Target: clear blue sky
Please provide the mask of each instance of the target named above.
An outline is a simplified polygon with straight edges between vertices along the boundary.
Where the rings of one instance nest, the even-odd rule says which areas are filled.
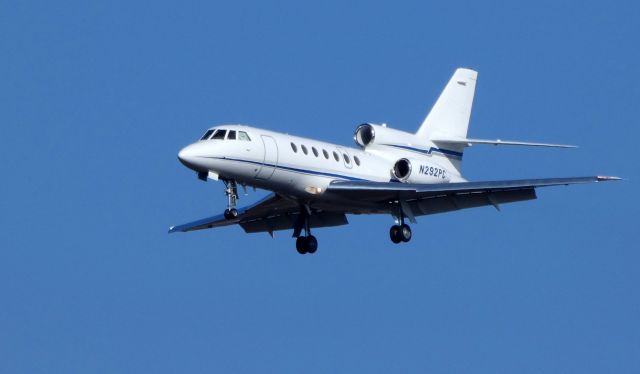
[[[0,373],[54,373],[227,372],[322,373],[333,372],[640,373],[640,321],[638,221],[639,137],[640,7],[637,2],[547,2],[490,4],[477,1],[430,5],[425,2],[260,2],[18,1],[0,3],[0,123],[2,127],[0,203]],[[350,145],[356,124],[370,120],[413,132],[457,66],[474,67],[480,74],[469,136],[578,144],[576,151],[475,146],[465,153],[464,172],[468,180],[608,174],[626,177],[626,182],[539,190],[537,201],[504,206],[501,213],[491,207],[420,218],[411,243],[397,247],[388,240],[389,216],[352,217],[350,226],[315,231],[321,246],[314,256],[298,256],[289,233],[245,235],[239,227],[167,236],[167,226],[220,212],[225,206],[222,184],[202,183],[176,160],[177,151],[213,124],[232,121]],[[264,191],[241,197],[240,204],[254,202]]]

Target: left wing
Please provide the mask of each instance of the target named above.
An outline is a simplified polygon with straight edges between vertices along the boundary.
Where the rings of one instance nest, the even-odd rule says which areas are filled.
[[[276,194],[271,194],[255,204],[245,208],[239,209],[239,214],[235,219],[227,220],[222,214],[175,226],[169,227],[169,233],[178,232],[184,232],[239,224],[246,233],[265,232],[271,233],[278,230],[295,229],[300,230],[302,223],[300,219],[301,211],[299,203]],[[314,212],[309,218],[309,226],[313,228],[343,225],[348,223],[344,213],[321,212]]]

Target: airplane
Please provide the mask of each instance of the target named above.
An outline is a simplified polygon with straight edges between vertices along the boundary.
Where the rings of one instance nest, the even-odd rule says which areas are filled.
[[[482,206],[494,206],[498,211],[501,204],[536,199],[536,188],[541,187],[619,180],[619,177],[599,176],[487,181],[468,181],[462,177],[461,167],[464,148],[478,144],[573,148],[569,145],[467,138],[467,134],[478,72],[467,68],[458,68],[415,134],[391,128],[385,124],[363,123],[356,128],[354,138],[358,148],[344,146],[242,125],[228,124],[209,128],[200,139],[179,151],[178,160],[187,167],[195,171],[199,180],[223,181],[228,202],[224,213],[169,228],[169,233],[191,231],[239,224],[246,233],[266,232],[273,236],[274,231],[292,229],[298,254],[314,254],[318,247],[318,241],[311,233],[311,229],[349,224],[346,214],[388,214],[395,220],[388,233],[393,243],[409,242],[413,233],[407,222],[416,223],[416,217]],[[268,190],[272,193],[253,205],[237,209],[238,185]]]

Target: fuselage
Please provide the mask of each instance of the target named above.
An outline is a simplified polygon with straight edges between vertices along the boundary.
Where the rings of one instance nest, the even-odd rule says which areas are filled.
[[[359,149],[242,125],[219,125],[209,129],[200,140],[182,149],[178,157],[183,164],[201,174],[216,179],[235,180],[240,184],[270,190],[283,195],[312,200],[322,200],[327,186],[333,181],[340,180],[387,182],[394,181],[392,170],[397,160],[403,157],[422,157],[427,164],[440,168],[431,158],[409,150]],[[440,183],[448,181],[435,175],[432,183]]]

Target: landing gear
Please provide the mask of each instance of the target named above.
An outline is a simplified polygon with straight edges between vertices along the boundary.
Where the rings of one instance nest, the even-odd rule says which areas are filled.
[[[225,209],[224,213],[224,217],[228,220],[230,220],[236,218],[238,215],[238,213],[237,209],[233,208],[229,209]]]
[[[224,217],[228,220],[234,219],[238,216],[238,212],[236,208],[235,209],[238,198],[237,185],[235,180],[228,180],[224,179],[223,181],[225,185],[225,193],[228,199],[228,208],[224,212]]]
[[[411,240],[412,234],[410,226],[406,224],[400,225],[395,225],[391,227],[390,232],[390,238],[393,243],[397,244],[401,242],[407,242]]]
[[[318,245],[317,239],[311,235],[306,236],[301,236],[296,239],[296,249],[299,254],[305,254],[307,253],[312,254],[316,252]]]
[[[310,229],[310,210],[307,205],[301,208],[300,215],[294,227],[294,232],[293,236],[297,238],[296,241],[296,249],[299,254],[312,254],[316,252],[318,247],[318,242],[316,238],[311,234]],[[306,234],[303,237],[301,234],[303,228]]]
[[[404,215],[401,208],[399,208],[399,221],[400,225],[393,225],[390,229],[390,238],[393,243],[398,244],[401,242],[409,242],[412,236],[412,232],[410,226],[404,223]]]

